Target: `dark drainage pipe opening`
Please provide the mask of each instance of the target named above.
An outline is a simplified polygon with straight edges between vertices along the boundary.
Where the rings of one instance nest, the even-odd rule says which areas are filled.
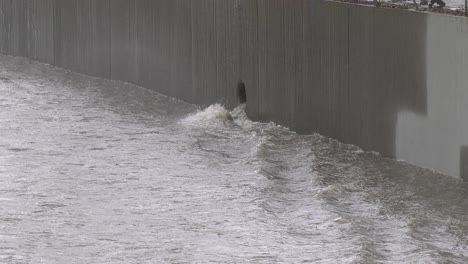
[[[238,99],[240,104],[245,104],[247,100],[247,96],[245,84],[241,81],[238,84],[237,89],[237,93]]]

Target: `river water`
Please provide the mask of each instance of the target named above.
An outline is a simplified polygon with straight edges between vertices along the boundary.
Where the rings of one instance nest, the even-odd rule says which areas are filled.
[[[387,159],[318,135],[298,135],[272,123],[255,123],[246,118],[242,106],[230,111],[217,104],[204,109],[128,84],[88,77],[24,59],[0,56],[0,263],[42,263],[46,264],[73,263],[357,263],[468,263],[468,187],[456,179],[400,162]]]

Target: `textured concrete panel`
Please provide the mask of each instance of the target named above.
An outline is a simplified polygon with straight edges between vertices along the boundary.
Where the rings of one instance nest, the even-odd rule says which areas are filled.
[[[304,0],[287,0],[284,4],[284,9],[285,53],[285,64],[284,81],[285,85],[284,89],[288,90],[291,97],[291,102],[289,107],[285,116],[288,120],[289,127],[296,130],[298,126],[297,111],[297,90],[304,89],[302,79],[303,73],[303,54],[304,48],[303,35],[304,21],[303,16]]]
[[[83,73],[95,76],[110,78],[110,0],[55,0],[54,44],[55,52],[55,63],[59,66]]]
[[[216,1],[215,11],[216,15],[216,58],[217,82],[216,86],[217,90],[217,98],[222,98],[226,107],[233,108],[238,105],[237,94],[237,85],[239,81],[240,71],[240,48],[239,43],[240,39],[239,2],[237,1]]]
[[[111,79],[119,80],[135,84],[137,83],[137,65],[136,44],[137,40],[136,27],[136,1],[120,0],[110,0],[111,8],[110,12],[111,18],[110,26],[111,30]]]
[[[137,84],[145,87],[150,88],[165,94],[169,94],[171,75],[170,70],[171,60],[170,62],[171,46],[171,15],[172,9],[170,0],[162,0],[158,1],[150,0],[137,1],[136,9],[137,27]]]
[[[4,54],[10,54],[9,51],[10,34],[11,14],[11,1],[9,0],[0,0],[0,52]]]
[[[192,95],[192,0],[172,0],[171,2],[173,11],[171,17],[171,37],[170,41],[171,49],[170,67],[171,77],[171,88],[170,95],[188,102],[193,102]]]
[[[33,59],[51,64],[54,64],[54,36],[53,32],[54,14],[54,0],[29,0],[29,5],[25,7],[28,12],[28,18],[27,33],[28,37],[27,46],[27,56]]]
[[[118,0],[111,2],[111,46],[112,54],[111,58],[112,78],[140,85],[187,101],[192,103],[192,31],[191,9],[192,5],[191,0],[139,1]]]
[[[272,120],[281,124],[290,125],[290,120],[292,113],[295,87],[288,86],[285,76],[286,58],[286,49],[285,45],[286,29],[284,18],[286,1],[282,0],[258,0],[258,40],[259,72],[259,118],[262,120]]]
[[[322,2],[304,1],[304,26],[302,66],[302,88],[297,91],[297,131],[308,133],[313,131],[344,141],[346,133],[348,116],[348,67],[349,63],[348,46],[349,41],[348,22],[348,6],[330,2]]]
[[[155,88],[155,78],[153,78],[155,67],[156,69],[155,53],[159,52],[157,49],[155,37],[156,18],[152,15],[156,8],[152,0],[142,0],[140,1],[136,1],[136,32],[137,36],[136,49],[136,84],[145,87],[153,89]]]
[[[404,159],[421,166],[434,168],[447,174],[467,178],[466,172],[467,163],[466,148],[468,141],[468,57],[467,49],[468,45],[468,18],[436,15],[427,16],[426,55],[427,73],[426,77],[427,111],[423,114],[419,114],[412,111],[400,111],[398,115],[396,154],[399,158]]]
[[[258,79],[258,21],[257,17],[258,7],[258,2],[250,0],[240,0],[240,11],[239,9],[240,25],[240,79],[245,85],[247,94],[246,111],[247,115],[253,117],[258,117],[258,104],[259,100]]]
[[[76,24],[77,1],[71,0],[62,1],[58,0],[55,2],[54,23],[54,49],[55,65],[68,69],[78,71],[81,69],[78,64],[77,58],[79,58],[78,53],[78,48],[76,43],[79,38],[78,34],[79,34]]]
[[[11,1],[10,18],[9,41],[9,45],[8,50],[9,54],[16,56],[27,56],[27,46],[29,41],[28,26],[29,23],[28,18],[29,5],[27,5],[26,0],[17,0]]]
[[[375,150],[388,157],[394,157],[396,141],[395,135],[398,112],[402,110],[408,110],[425,115],[427,110],[426,73],[426,14],[413,12],[365,7],[350,6],[349,39],[350,68],[349,79],[349,96],[350,121],[347,141],[362,147],[367,150]]]
[[[48,0],[41,1],[37,0],[24,0],[10,1],[6,0],[1,2],[0,10],[1,36],[1,52],[17,56],[23,56],[53,64],[53,22],[54,0]]]
[[[209,105],[219,100],[217,96],[218,92],[217,85],[217,37],[216,33],[217,31],[216,0],[197,0],[192,2],[192,52],[192,72],[193,88],[192,92],[194,103],[202,105]]]

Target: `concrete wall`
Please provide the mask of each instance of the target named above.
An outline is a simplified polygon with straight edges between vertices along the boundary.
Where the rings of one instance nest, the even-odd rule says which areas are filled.
[[[53,12],[55,1],[51,0],[2,0],[0,3],[0,52],[6,54],[17,56],[22,56],[48,63],[54,63],[53,54],[54,50],[53,45],[53,37],[54,30],[53,26],[54,20]]]
[[[367,150],[375,150],[389,157],[397,157],[422,166],[434,168],[450,175],[468,177],[468,18],[313,0],[14,0],[0,0],[0,53],[23,56],[90,75],[130,82],[193,103],[203,105],[221,102],[232,108],[237,104],[236,87],[241,79],[247,86],[247,113],[252,119],[274,121],[302,133],[317,132],[344,142],[355,144]]]
[[[425,91],[424,97],[426,105],[424,112],[416,111],[406,108],[399,108],[397,123],[395,131],[396,136],[395,149],[396,156],[412,161],[424,167],[435,168],[447,174],[454,175],[459,175],[468,181],[468,154],[467,150],[468,142],[468,23],[466,18],[461,17],[439,16],[427,16],[426,48]]]

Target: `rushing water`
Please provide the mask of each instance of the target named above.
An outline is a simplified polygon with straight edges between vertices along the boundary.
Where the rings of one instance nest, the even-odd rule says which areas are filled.
[[[383,158],[317,135],[302,136],[270,123],[255,123],[246,118],[241,106],[231,112],[216,104],[201,111],[195,106],[131,85],[84,76],[22,59],[0,56],[0,263],[78,263],[366,263],[468,263],[468,188],[458,180],[407,164]]]

